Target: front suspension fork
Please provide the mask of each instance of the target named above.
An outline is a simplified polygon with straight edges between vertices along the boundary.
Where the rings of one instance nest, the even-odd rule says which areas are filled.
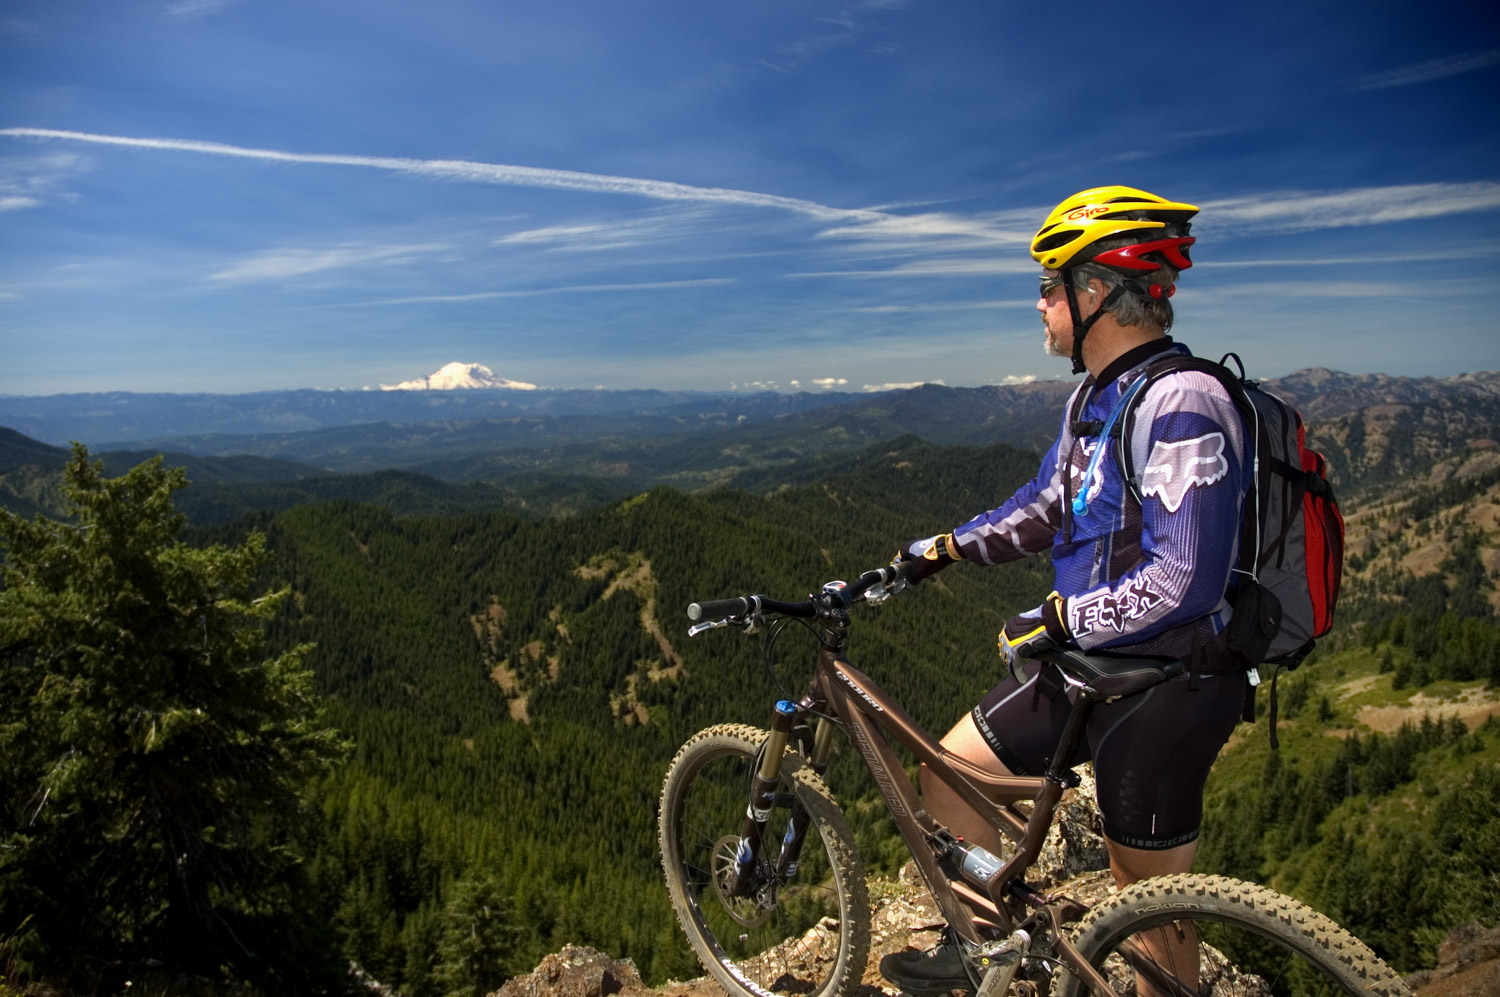
[[[749,896],[762,881],[756,874],[757,861],[761,853],[767,825],[778,796],[781,764],[794,724],[800,713],[798,706],[786,699],[776,703],[769,734],[760,754],[758,767],[751,784],[749,802],[736,856],[735,871],[728,889],[732,896]],[[772,868],[777,881],[794,877],[811,816],[794,794],[780,852]],[[831,728],[826,720],[820,724],[814,747],[814,759],[825,760],[830,744]]]

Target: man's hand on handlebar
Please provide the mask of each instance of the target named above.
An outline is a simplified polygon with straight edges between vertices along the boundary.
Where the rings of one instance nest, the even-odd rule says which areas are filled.
[[[952,532],[915,541],[903,546],[892,560],[892,565],[912,562],[906,581],[913,586],[925,578],[962,559],[958,553]]]

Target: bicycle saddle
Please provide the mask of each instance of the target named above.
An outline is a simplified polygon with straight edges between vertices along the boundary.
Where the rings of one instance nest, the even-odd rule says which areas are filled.
[[[1139,692],[1182,673],[1185,669],[1184,661],[1174,659],[1124,656],[1089,653],[1080,650],[1053,647],[1037,649],[1033,655],[1035,659],[1053,664],[1082,681],[1095,690],[1107,701]]]

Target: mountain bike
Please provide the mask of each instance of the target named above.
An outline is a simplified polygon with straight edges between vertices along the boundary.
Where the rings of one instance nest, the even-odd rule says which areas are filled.
[[[717,725],[698,732],[682,746],[668,768],[660,801],[659,842],[666,883],[679,920],[700,962],[732,997],[848,997],[860,986],[869,954],[871,921],[865,873],[850,826],[824,781],[835,744],[845,734],[868,769],[939,911],[958,943],[977,997],[1278,994],[1408,995],[1404,982],[1356,938],[1320,913],[1263,887],[1219,876],[1188,874],[1142,880],[1094,906],[1026,884],[1025,873],[1037,859],[1064,792],[1079,779],[1066,765],[1096,703],[1135,694],[1182,673],[1182,662],[1049,650],[1038,654],[1034,667],[1057,669],[1075,704],[1051,761],[1042,776],[994,776],[948,752],[871,679],[844,658],[855,602],[878,603],[906,587],[906,564],[868,571],[853,583],[831,581],[803,601],[780,601],[756,594],[689,605],[690,635],[725,626],[765,635],[768,662],[777,636],[791,623],[803,624],[817,636],[818,648],[804,697],[775,703],[768,731],[744,725]],[[1015,846],[1009,856],[997,856],[957,836],[927,813],[891,741],[895,741]]]

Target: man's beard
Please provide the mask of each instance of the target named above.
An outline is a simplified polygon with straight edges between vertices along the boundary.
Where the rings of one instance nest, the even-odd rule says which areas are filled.
[[[1044,351],[1048,356],[1071,357],[1071,351],[1064,348],[1050,325],[1044,320]]]

